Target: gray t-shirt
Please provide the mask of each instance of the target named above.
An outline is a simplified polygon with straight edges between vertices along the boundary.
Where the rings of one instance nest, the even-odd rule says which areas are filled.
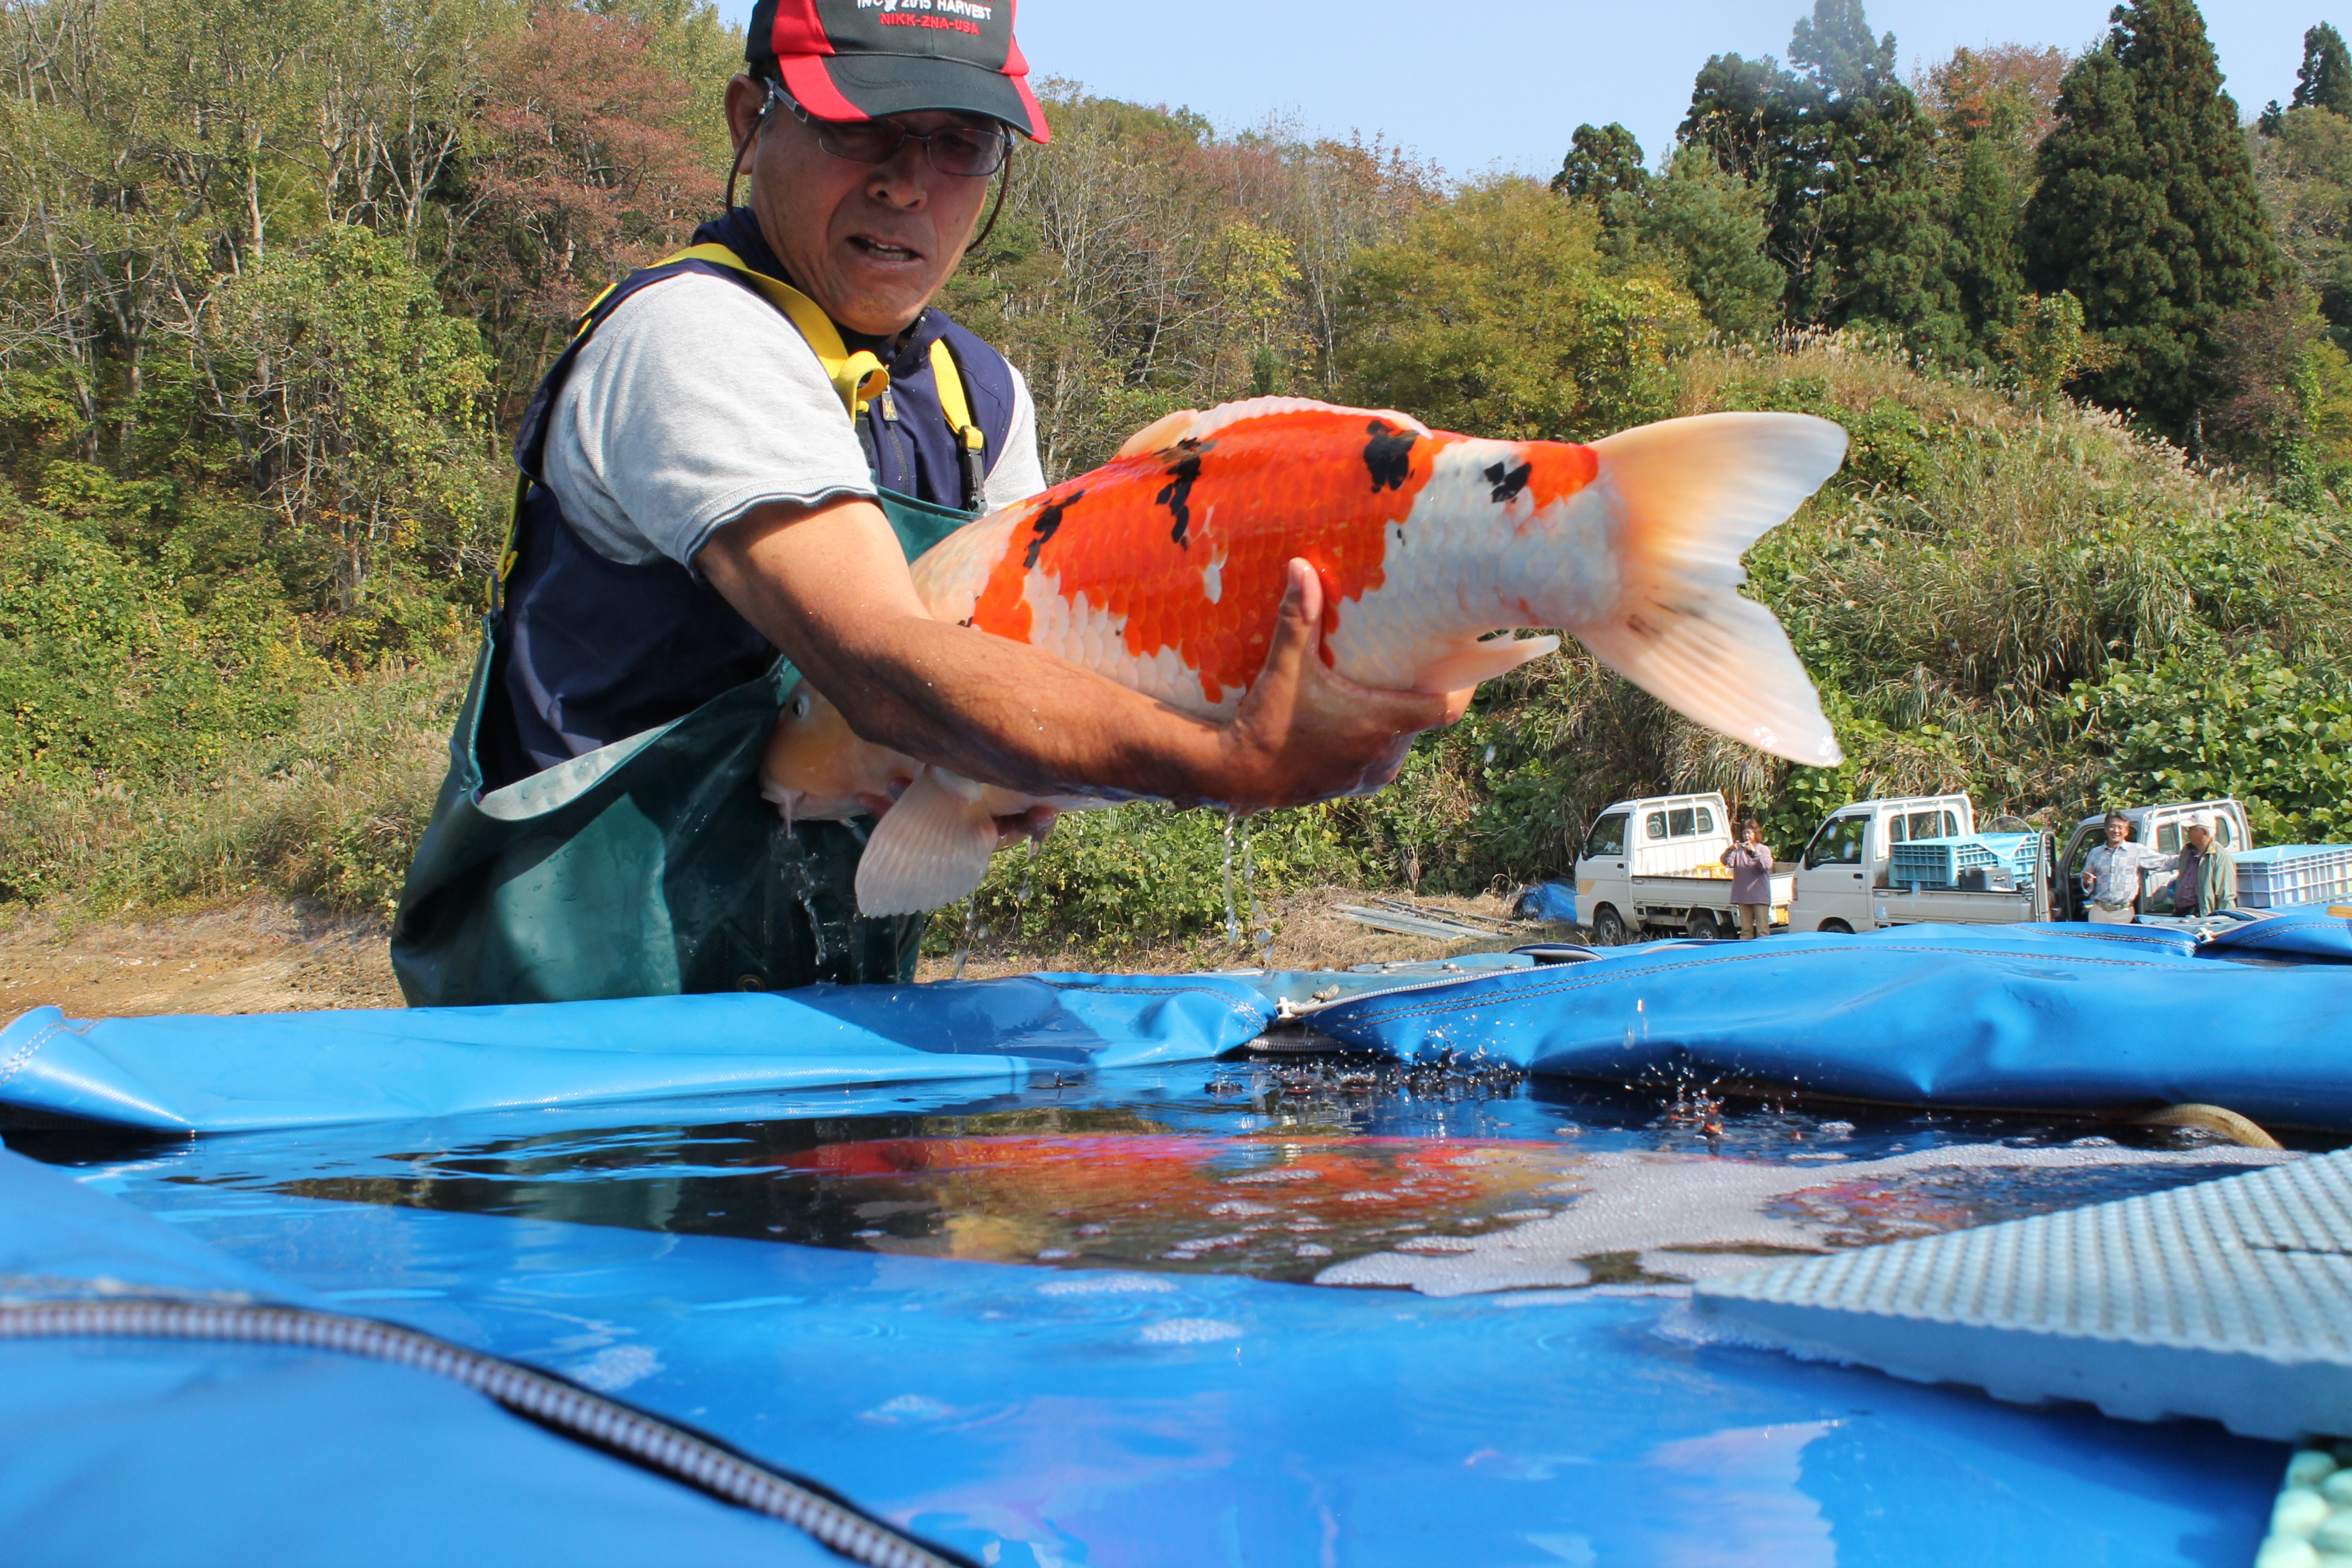
[[[665,557],[688,566],[713,531],[771,500],[803,504],[877,493],[858,438],[814,352],[785,317],[749,290],[723,279],[687,272],[648,286],[616,306],[580,353],[550,415],[543,474],[572,527],[605,557],[632,565]],[[993,510],[1045,488],[1036,449],[1034,403],[1016,369],[1013,409],[1006,446],[985,483],[985,500]]]

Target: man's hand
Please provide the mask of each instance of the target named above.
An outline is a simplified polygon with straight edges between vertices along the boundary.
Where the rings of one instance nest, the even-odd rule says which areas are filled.
[[[1287,563],[1287,585],[1261,674],[1224,733],[1229,789],[1218,801],[1243,813],[1373,791],[1393,779],[1418,732],[1456,721],[1468,707],[1469,690],[1441,696],[1369,689],[1336,674],[1321,658],[1322,587],[1311,563],[1296,558]]]

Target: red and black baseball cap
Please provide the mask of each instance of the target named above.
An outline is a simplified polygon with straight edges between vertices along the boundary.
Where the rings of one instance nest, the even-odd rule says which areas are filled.
[[[752,75],[775,78],[810,114],[824,120],[856,121],[920,110],[951,110],[993,117],[1038,143],[1050,140],[1046,121],[1027,81],[1028,67],[1013,37],[1014,0],[757,0],[747,32],[746,58]]]

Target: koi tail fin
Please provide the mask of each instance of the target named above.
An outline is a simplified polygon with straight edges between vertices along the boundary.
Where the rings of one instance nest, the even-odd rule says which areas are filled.
[[[880,819],[866,846],[856,873],[855,889],[859,912],[868,917],[927,911],[969,896],[983,880],[997,843],[997,828],[982,785],[927,766]]]
[[[1687,717],[1759,749],[1808,766],[1835,765],[1843,756],[1812,682],[1771,610],[1738,594],[1745,576],[1739,558],[1755,541],[1790,516],[1842,464],[1847,435],[1830,420],[1785,413],[1731,413],[1667,420],[1616,434],[1593,444],[1601,460],[1599,479],[1618,511],[1620,594],[1615,610],[1600,625],[1574,628],[1601,660]]]

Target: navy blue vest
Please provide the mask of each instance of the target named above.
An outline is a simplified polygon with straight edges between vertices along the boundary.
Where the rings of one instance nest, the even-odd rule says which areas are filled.
[[[541,476],[548,416],[581,348],[609,313],[637,289],[682,271],[703,272],[758,292],[748,278],[714,263],[691,260],[635,271],[598,301],[538,387],[518,431],[515,452],[520,471],[515,540],[476,750],[487,791],[675,719],[769,669],[778,650],[709,584],[667,558],[633,566],[611,561],[575,533]],[[972,416],[985,437],[983,474],[1002,457],[1013,417],[1013,377],[1003,356],[936,309],[924,310],[898,348],[844,333],[847,347],[875,351],[889,370],[891,417],[860,419],[858,434],[877,487],[943,507],[971,510],[961,454],[940,405],[929,356],[933,342],[944,338],[957,365]],[[698,227],[693,242],[724,244],[754,270],[790,281],[746,207]],[[713,361],[712,374],[755,374],[761,368]]]

